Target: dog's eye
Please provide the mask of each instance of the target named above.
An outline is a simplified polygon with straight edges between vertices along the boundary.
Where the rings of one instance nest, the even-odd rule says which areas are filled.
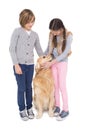
[[[45,56],[42,57],[45,58]]]

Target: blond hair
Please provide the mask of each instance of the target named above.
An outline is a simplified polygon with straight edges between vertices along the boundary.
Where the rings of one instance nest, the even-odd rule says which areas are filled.
[[[34,22],[35,20],[35,16],[31,10],[29,9],[24,9],[19,15],[19,22],[22,27],[26,26],[24,25],[30,22]]]

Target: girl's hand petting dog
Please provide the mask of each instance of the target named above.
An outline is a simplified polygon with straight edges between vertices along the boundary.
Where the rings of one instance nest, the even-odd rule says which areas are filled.
[[[22,72],[21,68],[19,64],[16,64],[15,66],[15,70],[16,74],[22,74]]]
[[[42,68],[47,69],[51,67],[51,62],[48,62],[44,63],[42,65],[41,64]]]
[[[51,67],[51,66],[57,62],[55,58],[54,60],[53,60],[50,62],[46,62],[41,65],[43,67],[41,68],[47,69]]]

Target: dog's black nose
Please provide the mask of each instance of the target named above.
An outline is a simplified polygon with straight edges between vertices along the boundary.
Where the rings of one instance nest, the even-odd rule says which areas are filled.
[[[43,56],[44,59],[46,56]]]

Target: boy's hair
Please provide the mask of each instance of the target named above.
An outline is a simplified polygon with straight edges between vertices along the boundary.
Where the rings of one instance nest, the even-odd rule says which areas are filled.
[[[33,13],[30,9],[24,9],[19,15],[19,22],[22,27],[26,26],[24,25],[30,22],[34,22],[35,21],[35,17]]]

